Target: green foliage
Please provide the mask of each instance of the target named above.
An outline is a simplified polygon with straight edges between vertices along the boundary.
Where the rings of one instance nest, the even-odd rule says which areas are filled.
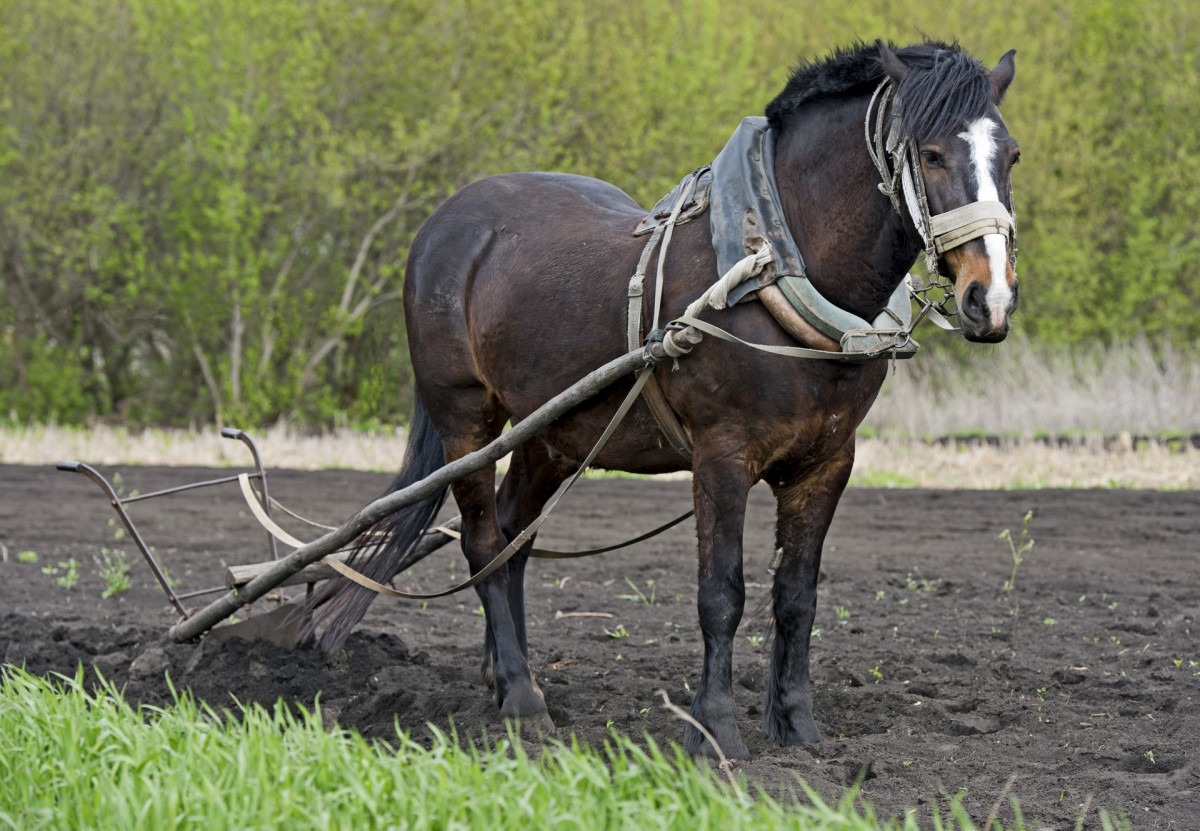
[[[518,169],[561,169],[606,178],[649,205],[691,168],[713,159],[741,116],[760,113],[795,63],[860,39],[956,38],[986,62],[1019,45],[1018,78],[1003,109],[1025,152],[1015,178],[1022,253],[1023,329],[1038,340],[1067,346],[1143,333],[1184,343],[1200,335],[1194,269],[1200,257],[1200,133],[1200,34],[1184,1],[1066,0],[1050,9],[1032,0],[1014,0],[1003,11],[980,4],[824,3],[576,0],[295,2],[291,0],[123,0],[102,4],[0,0],[0,415],[21,422],[82,423],[97,416],[148,425],[232,421],[248,426],[281,419],[321,425],[396,421],[406,416],[411,385],[399,295],[407,246],[421,221],[451,192],[484,175]]]

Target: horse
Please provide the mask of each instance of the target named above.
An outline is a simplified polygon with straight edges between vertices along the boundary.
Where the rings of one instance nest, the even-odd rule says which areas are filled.
[[[948,244],[934,240],[929,220],[991,204],[1006,219],[1012,211],[1010,173],[1020,151],[997,110],[1016,71],[1011,50],[990,70],[955,44],[927,40],[910,46],[860,43],[799,65],[764,114],[774,145],[773,174],[785,223],[806,266],[805,279],[834,306],[869,321],[885,308],[923,248],[928,265],[946,275],[956,298],[959,329],[968,342],[1003,341],[1018,301],[1014,236],[998,221]],[[761,730],[783,747],[820,741],[812,703],[809,657],[824,539],[854,462],[856,429],[875,400],[887,372],[887,355],[855,362],[788,358],[707,337],[689,358],[649,369],[691,444],[690,460],[666,440],[644,398],[638,400],[591,466],[648,475],[691,469],[697,543],[699,622],[704,644],[702,673],[690,712],[719,748],[692,724],[685,726],[684,744],[694,754],[748,756],[735,716],[732,682],[733,642],[745,603],[742,536],[749,489],[766,481],[777,500],[776,564],[771,596],[773,629]],[[632,232],[648,213],[616,185],[577,175],[537,172],[495,175],[465,186],[434,211],[415,234],[407,261],[403,303],[417,396],[403,468],[387,491],[393,493],[488,443],[602,362],[625,352],[629,279],[643,258],[645,240]],[[634,381],[630,377],[573,409],[515,452],[499,488],[491,465],[450,485],[462,516],[462,549],[473,575],[489,564],[538,514],[559,485],[576,472]],[[529,663],[523,582],[532,540],[475,587],[486,617],[482,670],[503,718],[540,731],[554,728]],[[676,318],[720,276],[708,222],[675,224],[655,285],[664,320]],[[444,502],[446,491],[390,515],[361,540],[354,562],[376,581],[391,579]],[[339,577],[312,596],[304,637],[329,652],[338,650],[375,595]],[[792,347],[806,336],[786,332],[766,304],[746,301],[698,314],[745,342]],[[651,291],[638,312],[651,315]]]

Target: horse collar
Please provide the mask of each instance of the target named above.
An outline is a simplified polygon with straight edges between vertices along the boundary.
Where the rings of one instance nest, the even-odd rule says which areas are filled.
[[[882,348],[895,349],[902,356],[915,352],[915,343],[910,343],[906,332],[898,342],[897,333],[909,329],[912,315],[907,281],[900,282],[884,310],[870,322],[830,302],[807,278],[804,261],[787,225],[774,174],[775,135],[765,117],[745,117],[713,164],[710,218],[712,240],[720,276],[727,274],[749,253],[768,251],[768,263],[753,277],[729,289],[726,304],[732,305],[769,286],[777,286],[789,305],[809,327],[840,345],[843,352],[873,353]]]

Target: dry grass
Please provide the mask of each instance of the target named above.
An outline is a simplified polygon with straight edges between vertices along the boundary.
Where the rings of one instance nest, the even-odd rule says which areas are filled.
[[[1157,445],[1135,451],[1129,443],[1110,453],[1096,437],[1130,433],[1151,435],[1200,433],[1200,357],[1138,343],[1065,352],[1035,346],[1016,338],[999,346],[957,350],[950,341],[915,360],[897,364],[865,425],[872,438],[860,438],[854,481],[855,485],[976,488],[1063,487],[1200,488],[1200,452],[1173,452]],[[230,467],[247,467],[250,457],[242,443],[219,438],[217,431],[131,430],[116,428],[0,427],[0,462],[43,465],[67,458],[105,466],[121,464]],[[390,472],[398,470],[404,455],[404,432],[363,433],[341,430],[315,436],[277,427],[252,432],[267,467],[309,470],[338,468]],[[954,448],[925,443],[921,438],[968,433],[1007,436],[1003,447]],[[1029,440],[1036,433],[1080,436],[1076,447],[1053,449]]]
[[[996,488],[1107,487],[1153,489],[1200,489],[1200,452],[1172,452],[1158,444],[1135,450],[1127,444],[1116,451],[1106,451],[1101,441],[1084,441],[1070,448],[1050,448],[1030,442],[1012,443],[1000,448],[943,446],[914,440],[882,439],[859,440],[852,486],[898,486],[936,488]]]
[[[178,466],[242,467],[251,464],[250,453],[241,442],[221,438],[215,428],[205,431],[152,429],[128,430],[118,427],[85,428],[38,427],[0,429],[0,463],[51,465],[66,458],[99,466],[124,464]],[[371,434],[340,430],[320,435],[307,435],[282,427],[248,431],[257,446],[267,468],[311,470],[342,468],[346,469],[395,472],[404,459],[405,436],[402,431]]]
[[[1200,356],[1138,340],[1127,344],[1058,349],[1032,344],[1016,335],[993,347],[945,341],[932,344],[940,349],[897,364],[865,424],[881,434],[905,437],[941,436],[971,432],[1015,436],[1043,433],[1054,435],[1114,435],[1124,431],[1151,435],[1200,432]],[[936,333],[925,336],[932,341],[940,336]]]
[[[1083,441],[1073,448],[1052,449],[1026,442],[1010,442],[1005,448],[955,448],[898,438],[860,438],[853,485],[950,488],[1115,487],[1170,489],[1200,488],[1200,452],[1173,453],[1158,445],[1136,450],[1128,446],[1109,453],[1100,441]],[[137,465],[249,467],[250,455],[240,443],[219,438],[216,432],[151,430],[132,432],[117,428],[78,430],[50,427],[0,429],[0,463],[50,466],[60,459],[73,459],[98,466]],[[252,434],[269,469],[319,470],[335,468],[395,472],[403,459],[404,441],[401,434],[370,435],[343,430],[320,437],[300,435],[280,427]]]

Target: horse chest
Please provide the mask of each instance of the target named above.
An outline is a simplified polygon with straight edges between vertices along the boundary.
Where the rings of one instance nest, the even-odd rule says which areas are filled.
[[[839,453],[854,436],[856,429],[868,412],[880,389],[884,375],[883,367],[868,366],[860,372],[848,373],[841,377],[810,381],[802,386],[791,400],[791,418],[779,419],[779,427],[769,433],[768,446],[762,448],[764,466],[785,459],[800,465],[817,465]],[[771,423],[764,417],[760,423]]]

